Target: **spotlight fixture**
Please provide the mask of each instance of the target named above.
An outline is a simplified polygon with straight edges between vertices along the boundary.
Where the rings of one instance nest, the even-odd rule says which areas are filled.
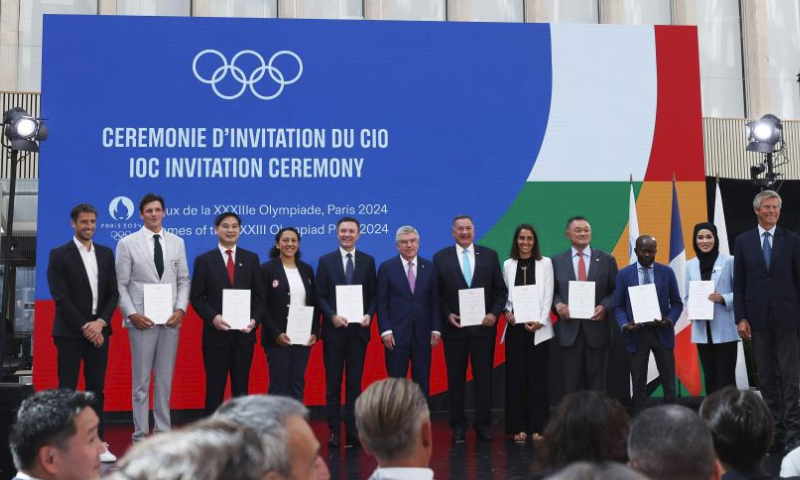
[[[747,151],[757,152],[767,154],[777,153],[783,150],[785,146],[782,133],[782,123],[780,119],[774,115],[767,114],[762,116],[759,120],[746,123],[748,144],[746,148]]]
[[[4,126],[4,135],[11,143],[10,147],[12,150],[34,152],[38,151],[38,146],[37,141],[47,140],[48,132],[47,127],[41,119],[32,117],[28,112],[18,106],[7,111],[3,115],[2,123]]]
[[[775,167],[785,164],[785,161],[781,163],[777,162],[778,158],[785,153],[786,144],[783,137],[781,120],[773,114],[765,114],[758,120],[746,123],[747,151],[763,154],[763,159],[758,163],[750,167],[750,176],[754,184],[762,189],[774,189],[777,181],[782,174],[775,171]]]

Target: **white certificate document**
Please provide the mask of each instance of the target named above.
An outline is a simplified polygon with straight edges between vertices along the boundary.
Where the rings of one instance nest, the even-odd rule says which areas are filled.
[[[222,316],[224,321],[233,329],[240,330],[248,327],[251,320],[251,293],[250,289],[223,289]]]
[[[308,306],[290,304],[288,313],[286,333],[293,345],[303,345],[307,344],[310,337],[314,319],[313,318],[314,307]]]
[[[591,281],[569,281],[568,305],[570,317],[580,319],[588,319],[593,316],[596,304],[595,293],[595,282]]]
[[[336,305],[337,315],[344,317],[348,323],[360,323],[365,315],[363,301],[362,285],[336,285]]]
[[[172,290],[172,284],[143,284],[144,302],[144,316],[148,318],[154,323],[158,325],[165,324],[174,311],[173,307]]]
[[[484,294],[484,288],[474,288],[472,289],[463,289],[459,290],[459,301],[460,323],[463,327],[470,326],[481,325],[486,314]]]
[[[714,302],[708,299],[709,295],[714,292],[714,281],[689,281],[689,296],[687,304],[688,312],[688,318],[692,320],[712,320],[714,311]]]
[[[513,307],[515,322],[520,323],[542,322],[541,316],[541,301],[538,293],[538,289],[536,285],[524,285],[522,286],[513,286]]]
[[[655,284],[650,283],[645,285],[628,287],[630,300],[634,319],[634,323],[647,323],[662,319],[662,317],[656,291]]]

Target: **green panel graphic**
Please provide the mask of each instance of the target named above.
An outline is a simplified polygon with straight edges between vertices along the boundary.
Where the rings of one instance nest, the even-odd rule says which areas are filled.
[[[479,243],[497,250],[501,261],[507,258],[510,249],[513,232],[519,223],[531,223],[537,230],[540,239],[542,255],[551,256],[569,248],[569,241],[565,238],[566,222],[571,216],[581,215],[587,218],[592,225],[593,233],[592,245],[609,252],[613,249],[623,232],[628,222],[628,215],[630,182],[527,182],[514,202],[503,217],[485,234],[481,237]],[[634,182],[634,193],[638,196],[642,182]],[[479,236],[482,226],[477,225]]]

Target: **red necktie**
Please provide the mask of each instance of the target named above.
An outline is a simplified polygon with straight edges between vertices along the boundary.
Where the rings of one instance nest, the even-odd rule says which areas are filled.
[[[234,265],[232,257],[232,250],[228,249],[230,250],[226,250],[226,252],[228,256],[226,266],[227,266],[228,274],[231,286],[235,285],[234,284]]]
[[[578,266],[578,280],[581,281],[586,281],[587,276],[586,271],[586,265],[584,259],[584,254],[582,253],[578,253],[579,257]]]

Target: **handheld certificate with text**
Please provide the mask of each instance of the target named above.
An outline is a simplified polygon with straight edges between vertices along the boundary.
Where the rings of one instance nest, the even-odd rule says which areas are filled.
[[[231,329],[237,330],[247,328],[250,323],[251,317],[251,291],[248,289],[223,289],[222,317]]]
[[[472,289],[465,289],[459,290],[459,300],[460,322],[461,326],[476,326],[481,325],[486,314],[484,294],[484,288],[474,288]]]
[[[348,323],[360,323],[365,314],[364,310],[363,301],[362,285],[336,285],[336,305],[337,315],[344,317]]]

